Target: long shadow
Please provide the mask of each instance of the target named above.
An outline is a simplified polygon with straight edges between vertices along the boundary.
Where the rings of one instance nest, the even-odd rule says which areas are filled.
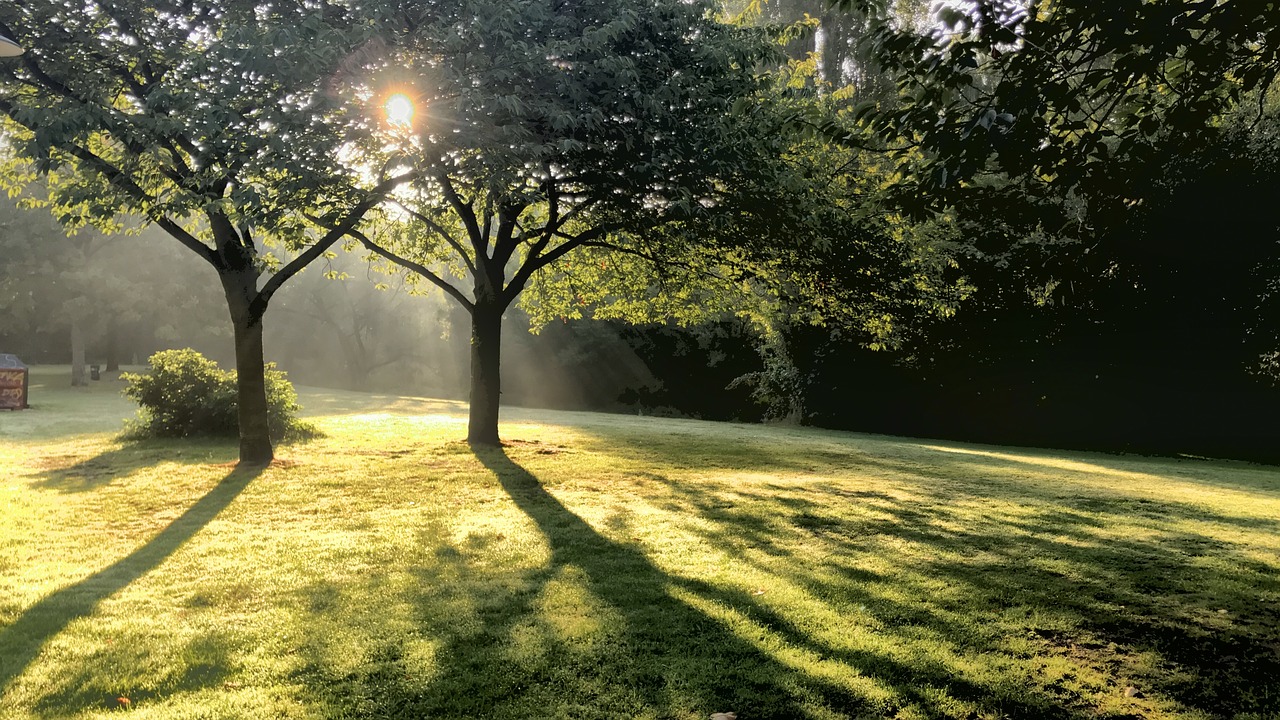
[[[930,688],[947,687],[952,694],[983,706],[999,707],[1007,716],[1029,718],[1077,718],[1075,711],[1054,704],[1050,698],[1025,692],[1018,698],[957,676],[941,666],[907,665],[891,657],[871,651],[842,652],[818,641],[744,592],[665,574],[637,549],[606,538],[548,493],[534,476],[499,450],[480,450],[475,455],[495,476],[516,505],[535,522],[550,546],[552,567],[575,567],[583,573],[589,591],[624,619],[626,645],[664,669],[661,677],[627,677],[625,669],[609,678],[609,682],[634,683],[631,692],[662,717],[691,704],[706,712],[734,709],[744,718],[795,718],[811,716],[818,706],[840,715],[889,714],[903,701],[928,707],[936,700],[926,696]],[[693,596],[720,607],[728,608],[779,635],[794,649],[841,661],[892,688],[897,698],[886,706],[848,688],[787,665],[679,596]]]
[[[775,442],[710,443],[693,432],[673,433],[634,427],[595,431],[584,438],[582,447],[648,463],[656,455],[663,465],[678,467],[689,465],[726,469],[749,468],[754,470],[798,472],[879,465],[881,461],[897,467],[954,467],[959,461],[976,468],[1027,470],[1074,476],[1115,473],[1120,484],[1125,474],[1167,475],[1179,481],[1253,492],[1280,493],[1280,469],[1241,461],[1184,459],[1083,451],[1009,447],[985,444],[922,440],[906,437],[815,430],[799,433],[797,443],[804,451],[779,445]]]
[[[1107,664],[1131,653],[1153,653],[1176,672],[1148,679],[1148,688],[1215,717],[1276,712],[1280,695],[1280,605],[1266,599],[1279,596],[1280,580],[1272,566],[1210,536],[1172,529],[1129,539],[1100,532],[1143,516],[1140,501],[1106,504],[1084,515],[1061,507],[1066,500],[999,486],[987,491],[992,498],[1038,508],[1034,515],[977,520],[942,500],[928,513],[889,498],[849,498],[817,487],[793,516],[775,512],[779,502],[725,506],[715,492],[691,484],[667,483],[680,502],[673,510],[714,524],[688,527],[738,559],[765,572],[782,572],[817,594],[832,593],[870,608],[885,624],[918,626],[984,653],[1007,653],[1006,638],[981,636],[948,620],[957,608],[922,591],[910,605],[877,596],[876,587],[900,586],[916,578],[945,578],[951,587],[964,589],[961,612],[1023,610],[1032,618],[1049,618],[1045,627],[1030,621],[1026,630],[1043,642],[1047,654],[1062,653],[1081,663]],[[856,569],[856,558],[872,553],[867,544],[880,537],[919,548],[917,561],[886,578]],[[832,549],[834,557],[852,561],[818,569],[793,561],[787,548],[801,546],[810,538]],[[1152,502],[1156,516],[1214,522],[1222,519],[1212,513]],[[765,620],[790,639],[798,634],[783,618]],[[864,659],[835,651],[829,654],[866,668]],[[1067,630],[1053,623],[1070,618]]]
[[[730,499],[715,485],[650,477],[671,487],[668,518],[743,564],[796,585],[832,610],[857,614],[849,624],[869,627],[888,643],[850,643],[812,630],[803,610],[784,612],[736,587],[666,572],[627,537],[625,520],[604,535],[545,489],[536,477],[499,449],[475,453],[522,516],[537,528],[549,557],[509,547],[503,522],[461,528],[443,507],[421,531],[403,590],[373,579],[346,592],[341,585],[319,585],[307,600],[318,619],[336,605],[368,602],[372,614],[405,612],[410,631],[369,637],[370,661],[355,668],[317,653],[305,662],[296,680],[332,701],[334,716],[358,718],[705,717],[716,711],[736,711],[741,719],[822,717],[1000,717],[1075,720],[1099,716],[1098,700],[1134,681],[1145,694],[1209,717],[1274,713],[1280,688],[1280,656],[1275,655],[1278,579],[1265,573],[1270,565],[1208,535],[1175,529],[1120,538],[1105,531],[1146,515],[1212,522],[1212,511],[1098,494],[1104,505],[1080,507],[1080,499],[1041,485],[932,476],[933,467],[885,460],[881,471],[905,479],[907,498],[821,480],[802,485],[735,485]],[[1026,652],[1088,670],[1081,679],[1036,677],[1034,666],[1002,668]],[[973,503],[986,497],[1016,502],[1018,512],[975,516]],[[906,551],[899,566],[860,567],[881,556],[886,539]],[[307,622],[317,633],[311,644],[347,651],[324,623]],[[1174,671],[1162,675],[1130,664],[1134,657],[1156,657]],[[947,656],[993,658],[978,670],[948,661]],[[947,649],[937,655],[912,651],[933,641]],[[936,594],[935,579],[944,579],[954,592]],[[819,564],[806,549],[830,550]],[[874,462],[852,456],[829,462]]]
[[[36,658],[45,644],[76,620],[90,615],[100,603],[126,587],[159,565],[224,510],[262,470],[262,468],[237,468],[165,528],[142,546],[125,557],[81,580],[47,596],[28,609],[12,624],[0,630],[0,691],[5,690]]]
[[[884,469],[898,476],[910,476],[931,480],[930,484],[941,489],[932,494],[939,499],[960,497],[979,498],[1014,492],[1021,497],[1059,504],[1074,505],[1076,510],[1097,514],[1131,515],[1145,512],[1154,518],[1178,518],[1219,523],[1251,529],[1280,531],[1280,520],[1257,516],[1237,516],[1213,510],[1192,502],[1168,498],[1141,497],[1126,488],[1124,473],[1148,474],[1121,465],[1033,471],[1030,476],[1038,482],[1027,483],[1005,473],[1011,469],[1043,467],[1041,463],[1026,459],[943,455],[935,458],[927,465],[908,463],[887,458],[866,459],[866,464]],[[1220,482],[1211,478],[1211,471],[1201,470],[1197,476],[1178,476],[1172,481],[1204,484],[1244,491],[1257,495],[1274,492],[1280,481],[1280,474],[1261,473],[1254,484]],[[1071,499],[1062,494],[1069,485],[1056,487],[1043,481],[1053,476],[1071,478],[1106,477],[1108,473],[1116,473],[1109,487],[1092,486],[1081,490]],[[997,481],[980,484],[974,481],[984,478],[993,478]],[[955,473],[960,468],[966,468],[964,475]]]
[[[534,521],[550,546],[550,569],[573,567],[581,570],[590,593],[621,615],[626,645],[642,656],[661,655],[666,672],[657,677],[648,669],[629,677],[615,676],[614,681],[633,683],[632,692],[647,706],[664,714],[672,708],[695,704],[706,712],[749,709],[751,717],[799,718],[808,714],[782,686],[792,672],[699,610],[670,594],[674,579],[653,565],[642,552],[604,537],[545,490],[535,477],[499,450],[480,449],[475,455],[493,474],[518,508]],[[852,712],[859,700],[841,689],[828,686],[816,688],[829,700]]]
[[[1280,468],[1241,461],[1186,458],[1152,457],[1129,454],[1105,454],[1096,452],[1072,451],[1027,450],[987,445],[963,445],[940,442],[916,445],[916,451],[929,458],[934,466],[965,464],[974,467],[1038,472],[1071,477],[1112,476],[1118,485],[1134,476],[1158,479],[1166,478],[1176,482],[1211,486],[1252,493],[1280,494]]]

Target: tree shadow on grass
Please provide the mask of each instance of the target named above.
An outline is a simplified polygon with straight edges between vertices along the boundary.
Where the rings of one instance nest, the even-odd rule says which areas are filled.
[[[880,493],[817,476],[804,483],[675,482],[650,474],[671,487],[668,519],[771,583],[800,590],[782,606],[733,584],[698,577],[669,574],[626,538],[630,520],[617,515],[605,520],[607,535],[579,516],[500,449],[475,452],[508,497],[482,495],[480,502],[513,505],[510,519],[498,509],[485,510],[486,524],[463,529],[444,507],[418,532],[418,555],[406,564],[403,584],[384,578],[353,584],[317,586],[312,592],[302,666],[294,679],[328,700],[329,714],[342,717],[525,718],[574,717],[704,718],[717,711],[736,711],[740,719],[866,717],[1132,718],[1173,708],[1214,717],[1273,711],[1280,666],[1266,648],[1276,630],[1260,628],[1270,610],[1248,607],[1252,592],[1275,596],[1280,584],[1259,566],[1235,579],[1228,567],[1196,566],[1195,554],[1247,565],[1251,560],[1190,530],[1116,538],[1105,532],[1126,511],[1205,521],[1207,511],[1176,502],[1134,509],[1117,503],[1083,509],[1053,488],[926,477],[930,466],[886,460],[879,471],[907,490]],[[331,639],[330,616],[351,605],[366,605],[370,629],[357,633],[365,658],[352,663],[351,643]],[[508,519],[534,526],[546,551],[512,547]],[[1021,506],[1003,515],[968,514],[992,492]],[[1197,580],[1220,583],[1226,596],[1198,595]],[[844,617],[829,628],[808,613],[813,607]],[[1125,682],[1133,682],[1155,702],[1124,699]],[[1238,628],[1219,621],[1217,601],[1228,605]],[[395,616],[395,630],[377,631],[377,618]],[[1173,671],[1141,664],[1153,655]],[[842,638],[841,628],[874,634]],[[1052,662],[1057,676],[1039,675]]]
[[[712,712],[733,711],[744,720],[768,718],[891,716],[906,706],[933,708],[945,694],[1015,718],[1076,718],[1084,715],[1055,706],[1050,697],[1020,689],[1014,693],[956,676],[939,663],[908,663],[874,650],[844,652],[823,643],[746,592],[664,573],[637,547],[604,536],[544,489],[538,479],[497,449],[475,452],[520,511],[534,523],[546,542],[550,557],[547,565],[490,583],[483,594],[465,595],[476,574],[502,575],[504,570],[469,565],[462,552],[428,537],[427,544],[440,547],[419,582],[449,588],[418,599],[423,624],[445,640],[435,653],[439,672],[425,689],[412,690],[399,676],[404,647],[385,647],[381,658],[391,670],[361,683],[377,688],[370,698],[380,712],[412,716],[451,717],[708,717]],[[834,658],[845,667],[814,670]],[[584,623],[594,629],[575,636]],[[496,708],[494,698],[507,698]]]
[[[626,687],[626,693],[661,717],[683,711],[704,716],[717,711],[736,711],[748,718],[796,718],[808,715],[802,698],[840,707],[849,712],[865,708],[866,703],[847,690],[801,676],[674,593],[678,581],[659,569],[638,549],[604,537],[545,490],[539,481],[500,450],[477,450],[476,456],[494,475],[516,506],[535,523],[550,548],[549,575],[568,569],[614,621],[623,636],[618,642],[634,654],[632,658],[604,658],[609,665],[585,670],[608,683]],[[733,598],[735,604],[750,603],[746,598]]]
[[[1249,492],[1280,493],[1280,468],[1239,461],[1160,457],[1035,448],[1022,448],[799,428],[782,430],[795,436],[797,443],[781,444],[775,434],[760,442],[750,442],[756,428],[742,425],[743,442],[712,441],[694,432],[662,432],[638,425],[608,429],[596,428],[580,441],[583,449],[603,452],[648,466],[656,455],[663,466],[801,474],[837,470],[886,469],[893,472],[923,468],[971,466],[976,470],[993,469],[1035,475],[1049,473],[1062,477],[1113,476],[1119,485],[1133,477],[1151,479],[1167,476],[1177,481]],[[740,426],[716,425],[716,433]],[[769,434],[773,427],[760,430]]]
[[[994,473],[1007,476],[1048,477],[1088,480],[1105,479],[1122,492],[1110,493],[1111,499],[1133,503],[1132,495],[1124,492],[1126,485],[1135,480],[1206,486],[1259,495],[1280,496],[1280,468],[1237,461],[1167,458],[1129,455],[1074,452],[1021,451],[992,446],[969,446],[936,443],[917,447],[928,464],[914,468],[928,473],[928,467],[965,468],[981,474]],[[1280,520],[1260,517],[1237,518],[1215,511],[1212,516],[1215,521],[1280,531]],[[1182,502],[1180,512],[1186,515],[1199,506]],[[1091,490],[1098,495],[1107,494],[1095,485]]]
[[[24,611],[16,621],[0,630],[0,691],[6,689],[36,659],[47,642],[76,620],[91,615],[102,601],[112,596],[157,567],[226,508],[262,470],[262,468],[236,468],[163,530],[129,555],[77,582],[54,592]]]
[[[957,485],[952,475],[933,474],[925,466],[896,465],[905,496],[856,495],[826,480],[785,488],[732,488],[737,502],[725,502],[724,485],[666,481],[674,497],[667,509],[692,521],[681,524],[747,566],[798,583],[816,596],[836,596],[867,609],[888,632],[940,636],[947,645],[990,657],[1016,656],[1029,641],[1038,656],[1064,658],[1118,684],[1104,691],[1117,695],[1127,682],[1142,685],[1141,693],[1165,697],[1212,717],[1269,716],[1280,709],[1280,603],[1280,574],[1248,549],[1217,537],[1214,526],[1270,531],[1272,522],[1229,515],[1186,503],[1137,498],[1101,490],[1083,499],[1039,484],[1004,483]],[[875,572],[859,567],[864,562],[879,568],[885,544],[899,549],[901,564]],[[1066,706],[1088,701],[1076,689],[1046,686]],[[830,559],[822,563],[803,562],[794,552],[819,545]],[[991,618],[992,633],[955,618]],[[861,658],[837,655],[866,668]],[[1004,467],[998,458],[988,470]]]

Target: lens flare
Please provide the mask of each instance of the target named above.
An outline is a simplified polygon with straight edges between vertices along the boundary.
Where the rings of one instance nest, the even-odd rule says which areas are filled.
[[[397,93],[388,97],[384,106],[388,121],[392,126],[411,127],[415,112],[414,102],[404,93]]]

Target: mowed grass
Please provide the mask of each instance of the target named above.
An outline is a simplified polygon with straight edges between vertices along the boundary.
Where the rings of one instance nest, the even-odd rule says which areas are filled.
[[[465,406],[453,402],[304,390],[302,400],[327,437],[279,449],[280,461],[259,473],[234,470],[231,442],[118,442],[113,433],[132,410],[108,380],[82,392],[64,386],[65,376],[36,369],[31,410],[0,417],[0,718],[484,718],[707,718],[716,711],[758,718],[1280,718],[1280,470],[1240,463],[1035,451],[777,427],[506,409],[503,450],[474,453],[462,442]]]

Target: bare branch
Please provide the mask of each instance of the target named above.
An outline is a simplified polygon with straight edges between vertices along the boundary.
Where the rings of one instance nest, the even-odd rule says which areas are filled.
[[[448,232],[431,218],[393,199],[392,202],[420,222],[426,225],[435,233],[446,241],[462,259],[468,270],[474,274],[476,270],[475,266],[471,258],[462,245]]]
[[[328,232],[321,238],[275,273],[265,284],[253,301],[253,305],[265,311],[266,305],[272,296],[284,283],[325,252],[336,242],[349,233],[368,211],[382,202],[390,192],[400,185],[418,176],[417,171],[411,171],[388,179],[375,186],[366,199],[352,208],[340,222],[327,228]]]
[[[474,303],[465,296],[462,292],[425,266],[421,264],[390,251],[375,243],[360,231],[351,228],[346,234],[360,242],[365,248],[386,259],[418,274],[441,289],[460,304],[469,312],[473,311]]]
[[[464,202],[455,189],[451,181],[445,173],[441,172],[436,174],[436,179],[441,185],[447,200],[462,220],[467,230],[476,253],[476,260],[477,266],[489,258],[487,251],[487,235],[482,233],[473,209],[470,203]]]

